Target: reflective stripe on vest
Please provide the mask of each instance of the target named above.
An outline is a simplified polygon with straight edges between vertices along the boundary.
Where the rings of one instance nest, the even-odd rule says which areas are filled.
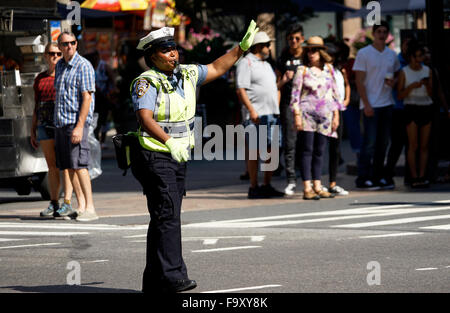
[[[157,97],[155,109],[153,116],[155,120],[162,128],[169,135],[182,144],[192,148],[194,145],[194,134],[193,130],[196,101],[196,88],[198,77],[198,69],[196,65],[179,65],[182,75],[185,98],[178,94],[165,75],[153,69],[143,73],[132,82],[131,89],[137,79],[146,78],[157,90]],[[149,150],[163,152],[170,152],[166,145],[151,137],[139,128],[139,139],[141,146]]]

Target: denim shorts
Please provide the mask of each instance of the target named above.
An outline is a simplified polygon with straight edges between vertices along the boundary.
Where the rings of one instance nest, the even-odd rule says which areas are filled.
[[[259,147],[260,138],[263,131],[267,130],[266,133],[267,143],[267,147],[271,147],[273,143],[277,142],[280,148],[281,142],[281,129],[279,119],[279,117],[272,115],[263,115],[259,117],[260,121],[258,125],[254,124],[251,120],[244,121],[243,125],[247,131],[245,133],[245,139],[248,144],[250,149]],[[278,138],[275,138],[275,133],[273,128],[278,127]],[[256,129],[256,137],[249,135],[255,132],[251,129]],[[265,127],[259,127],[261,126],[267,126]]]
[[[37,137],[36,135],[37,141],[48,140],[53,140],[55,139],[54,128],[46,125],[38,125],[37,128]]]

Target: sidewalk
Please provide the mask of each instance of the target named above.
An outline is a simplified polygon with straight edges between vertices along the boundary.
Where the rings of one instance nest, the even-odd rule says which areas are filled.
[[[220,161],[216,160],[210,161],[203,160],[199,161],[189,161],[187,179],[187,194],[183,201],[182,211],[252,207],[257,206],[266,206],[290,203],[304,203],[300,176],[297,182],[297,190],[295,196],[275,199],[247,199],[249,181],[242,181],[238,178],[244,171],[244,161]],[[345,163],[340,166],[337,183],[350,192],[349,197],[362,197],[374,193],[374,191],[363,191],[355,190],[355,182],[356,176],[350,175],[348,169],[354,167],[356,163],[356,155],[352,152],[348,140],[344,140],[341,146],[341,152]],[[121,204],[127,203],[134,211],[147,214],[145,197],[138,191]],[[273,177],[271,184],[281,192],[287,186],[284,171],[280,177]],[[103,152],[103,160],[114,160],[114,149],[108,137],[107,143],[108,149]],[[324,163],[322,183],[328,187],[328,154]],[[394,192],[409,190],[403,184],[403,177],[395,177],[396,188]],[[111,200],[108,206],[108,213],[112,214],[116,207],[121,205]],[[404,156],[402,155],[398,163],[400,170],[404,165]],[[431,187],[440,190],[445,185],[438,185]],[[394,191],[376,191],[380,196],[384,193]],[[96,204],[100,208],[100,199],[96,196]],[[260,172],[259,181],[262,182],[262,176]],[[126,177],[132,177],[130,171]],[[133,214],[127,209],[128,214]],[[140,186],[136,185],[138,190]]]
[[[187,211],[238,208],[261,206],[273,206],[290,203],[303,203],[302,195],[301,178],[297,180],[297,190],[294,196],[275,199],[246,199],[250,181],[242,181],[238,178],[244,171],[244,161],[218,160],[209,161],[205,160],[197,161],[189,161],[186,184],[187,194],[183,201],[182,211]],[[115,216],[148,216],[146,198],[143,194],[141,187],[129,170],[126,176],[122,176],[122,171],[117,167],[114,150],[111,139],[111,131],[105,143],[107,148],[102,150],[102,166],[103,174],[92,181],[92,185],[96,209],[100,217]],[[38,193],[34,192],[29,196],[12,196],[4,197],[0,196],[0,219],[39,219],[39,212],[49,204],[41,199]],[[395,177],[396,189],[392,191],[361,191],[355,190],[355,176],[347,174],[347,168],[355,163],[355,156],[350,149],[348,141],[344,140],[342,144],[342,155],[345,162],[340,166],[337,180],[338,184],[350,192],[348,198],[361,197],[375,193],[381,197],[384,193],[404,192],[409,189],[403,185],[403,177]],[[280,177],[273,177],[272,184],[277,189],[282,191],[286,186],[286,180],[283,172]],[[441,191],[446,191],[450,189],[448,184],[434,184],[426,192]],[[328,156],[324,163],[322,182],[326,187],[328,184]],[[333,200],[323,199],[321,203],[325,201],[332,207]],[[397,165],[403,167],[404,161],[402,156]],[[262,182],[262,174],[260,173],[260,182]],[[76,203],[75,196],[71,199]]]

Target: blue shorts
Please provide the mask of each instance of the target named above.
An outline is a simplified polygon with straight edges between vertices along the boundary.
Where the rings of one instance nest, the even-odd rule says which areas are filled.
[[[54,128],[50,126],[43,124],[45,125],[38,125],[37,128],[37,135],[36,137],[37,141],[48,140],[53,140],[55,139]]]
[[[263,115],[259,117],[260,121],[258,125],[256,125],[250,120],[244,121],[243,125],[247,131],[245,133],[245,139],[248,144],[250,149],[259,147],[260,136],[261,136],[263,131],[267,130],[266,135],[267,133],[267,147],[270,148],[272,144],[277,142],[280,148],[281,142],[281,128],[278,116],[272,115]],[[275,138],[274,127],[278,127],[279,131],[278,132],[278,138]],[[256,137],[249,135],[254,132],[252,128],[256,128]],[[267,126],[265,127],[259,127],[261,126]]]

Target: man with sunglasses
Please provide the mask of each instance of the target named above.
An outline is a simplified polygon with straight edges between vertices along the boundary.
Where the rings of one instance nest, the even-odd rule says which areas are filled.
[[[294,194],[296,187],[296,180],[297,180],[295,164],[298,131],[296,129],[294,123],[294,116],[290,108],[290,103],[292,87],[292,81],[298,66],[302,65],[301,57],[303,52],[302,44],[304,43],[303,28],[301,24],[296,23],[290,26],[287,30],[286,38],[289,46],[282,52],[277,64],[277,85],[281,93],[280,106],[280,120],[282,128],[282,138],[283,142],[282,147],[284,154],[286,176],[288,184],[284,191],[286,195],[290,196]]]
[[[55,73],[55,87],[56,95],[55,102],[54,121],[56,129],[55,134],[55,144],[57,165],[60,170],[68,169],[71,180],[74,181],[75,177],[79,180],[83,195],[79,207],[85,209],[80,211],[70,210],[66,211],[63,216],[74,218],[78,221],[92,221],[98,219],[93,202],[91,183],[88,168],[90,150],[88,140],[88,130],[93,117],[94,108],[95,74],[93,67],[89,61],[77,53],[77,41],[75,35],[69,32],[63,32],[58,38],[58,46],[63,56],[56,66]]]

